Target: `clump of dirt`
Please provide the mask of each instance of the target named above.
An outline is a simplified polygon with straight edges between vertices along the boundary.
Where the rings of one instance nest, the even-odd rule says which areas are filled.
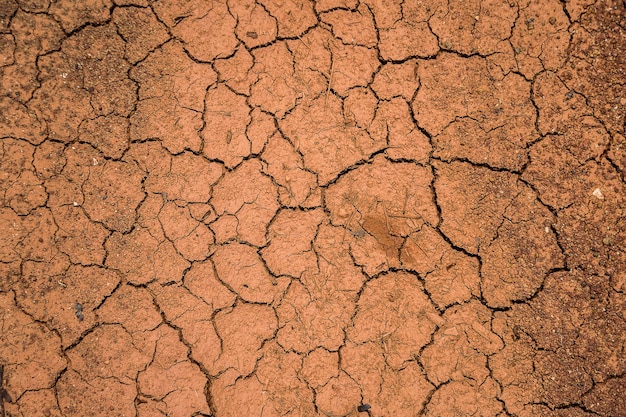
[[[314,2],[162,0],[6,0],[0,3],[0,361],[4,369],[0,400],[8,416],[358,416],[624,416],[626,381],[626,161],[624,71],[626,6],[617,0],[424,2],[328,0]]]

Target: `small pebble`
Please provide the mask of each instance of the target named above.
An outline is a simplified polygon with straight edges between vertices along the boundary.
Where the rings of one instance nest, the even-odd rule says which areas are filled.
[[[83,310],[83,308],[82,304],[78,303],[76,303],[75,306],[76,312],[75,314],[77,318],[79,321],[83,321],[84,320],[84,316],[82,312]]]
[[[359,406],[358,405],[357,411],[360,412],[366,412],[371,409],[371,406],[368,404],[363,404]]]
[[[604,197],[600,189],[601,188],[596,188],[593,192],[592,194],[597,198],[603,201]]]

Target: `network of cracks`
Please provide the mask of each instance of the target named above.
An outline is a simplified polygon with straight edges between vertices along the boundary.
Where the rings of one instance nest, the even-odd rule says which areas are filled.
[[[625,61],[626,4],[613,0],[364,1],[200,0],[0,0],[0,246],[0,403],[8,416],[405,416],[626,417],[626,216]]]

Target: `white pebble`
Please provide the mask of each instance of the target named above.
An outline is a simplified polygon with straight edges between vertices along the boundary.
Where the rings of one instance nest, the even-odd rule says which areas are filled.
[[[605,199],[604,198],[604,196],[601,191],[600,188],[596,188],[593,192],[592,194],[597,198],[601,200]]]

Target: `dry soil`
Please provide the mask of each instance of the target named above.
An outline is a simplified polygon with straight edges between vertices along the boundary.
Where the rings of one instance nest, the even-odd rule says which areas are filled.
[[[14,402],[5,404],[7,417],[369,416],[626,417],[626,94],[626,4],[617,0],[360,0],[0,0],[0,365],[4,365],[4,387]]]

